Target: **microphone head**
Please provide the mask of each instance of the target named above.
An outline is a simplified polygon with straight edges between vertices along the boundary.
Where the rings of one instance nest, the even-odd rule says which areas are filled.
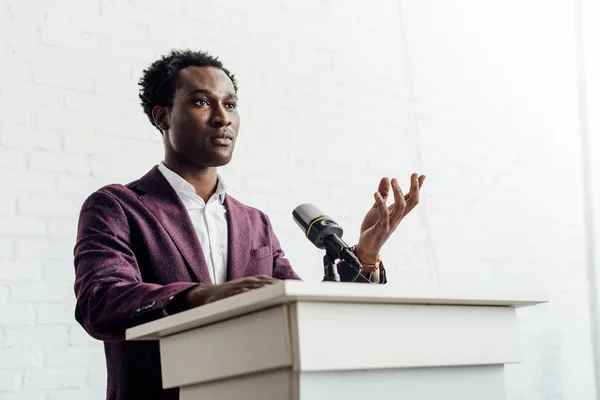
[[[311,204],[307,203],[298,206],[294,209],[292,213],[293,217],[296,222],[305,233],[310,225],[311,222],[317,218],[324,216],[324,214],[315,206]]]
[[[294,209],[292,213],[294,219],[299,226],[303,231],[308,239],[317,247],[322,249],[327,246],[326,241],[329,241],[329,246],[334,250],[330,250],[337,255],[342,242],[341,238],[343,234],[343,229],[334,221],[329,217],[321,212],[317,207],[311,204],[302,204]]]

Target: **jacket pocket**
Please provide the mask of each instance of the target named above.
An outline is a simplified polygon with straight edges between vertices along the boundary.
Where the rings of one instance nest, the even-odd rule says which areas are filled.
[[[254,261],[262,259],[268,257],[272,255],[272,252],[270,246],[266,246],[255,249],[250,250],[250,261]]]

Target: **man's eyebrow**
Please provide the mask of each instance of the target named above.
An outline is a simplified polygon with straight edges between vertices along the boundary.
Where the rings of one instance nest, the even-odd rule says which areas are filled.
[[[210,90],[206,89],[197,89],[189,92],[188,95],[190,96],[194,94],[201,94],[210,95],[214,93]],[[236,99],[237,99],[237,95],[233,93],[230,92],[226,94],[226,97],[230,97]]]
[[[188,94],[190,95],[195,94],[212,94],[212,92],[210,90],[206,89],[197,89],[192,91],[191,90]]]

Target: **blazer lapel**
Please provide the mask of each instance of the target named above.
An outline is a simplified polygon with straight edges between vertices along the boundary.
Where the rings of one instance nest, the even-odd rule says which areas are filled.
[[[228,195],[225,196],[225,205],[227,210],[228,226],[228,268],[227,281],[244,277],[244,273],[246,270],[250,256],[250,239],[251,229],[248,216],[242,205]]]
[[[188,213],[180,199],[156,166],[138,181],[138,187],[144,192],[140,195],[139,199],[154,215],[169,235],[183,256],[193,275],[202,283],[210,283],[211,279],[203,251]]]

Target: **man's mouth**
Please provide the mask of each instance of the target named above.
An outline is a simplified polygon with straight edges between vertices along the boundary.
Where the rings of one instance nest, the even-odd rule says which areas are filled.
[[[215,135],[210,137],[211,142],[218,145],[224,146],[228,146],[232,144],[233,140],[233,135],[227,132],[224,132],[217,135]]]

